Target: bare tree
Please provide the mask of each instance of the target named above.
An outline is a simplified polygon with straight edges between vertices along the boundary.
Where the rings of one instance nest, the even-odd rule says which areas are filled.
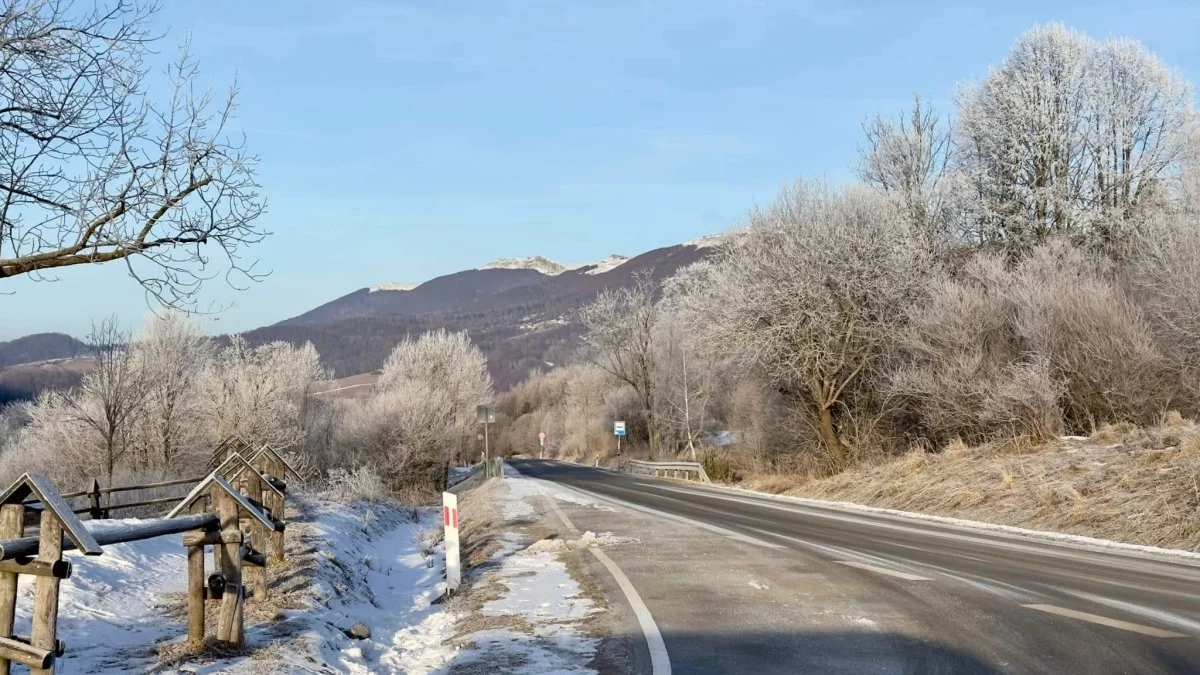
[[[586,358],[619,380],[630,385],[639,395],[647,421],[647,433],[652,455],[659,455],[662,446],[661,427],[657,412],[656,372],[654,334],[657,312],[655,297],[656,286],[649,274],[639,275],[632,287],[604,290],[592,303],[581,310],[580,319],[588,331],[582,339]]]
[[[130,432],[148,392],[143,370],[130,349],[130,333],[122,329],[116,317],[108,317],[93,329],[87,340],[95,363],[93,369],[84,376],[78,391],[62,395],[75,419],[93,430],[98,436],[102,467],[107,485],[111,486],[116,468],[128,449]]]
[[[236,87],[222,100],[200,86],[196,65],[185,50],[169,70],[170,94],[162,101],[153,101],[144,61],[157,39],[148,26],[155,5],[139,0],[114,0],[81,7],[67,0],[22,0],[6,3],[0,13],[0,211],[0,279],[26,274],[41,278],[67,266],[124,261],[129,272],[154,299],[169,305],[191,305],[202,283],[215,275],[206,246],[217,252],[231,272],[253,279],[253,265],[241,261],[242,250],[267,234],[252,224],[264,209],[254,174],[256,159],[244,152],[242,140],[229,138],[228,127],[235,107]]]

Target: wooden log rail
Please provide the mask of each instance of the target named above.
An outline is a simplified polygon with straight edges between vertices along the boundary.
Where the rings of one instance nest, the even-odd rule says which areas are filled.
[[[181,533],[187,552],[188,641],[202,642],[205,637],[205,611],[211,603],[219,618],[216,639],[235,647],[244,644],[244,604],[251,595],[256,602],[268,598],[270,565],[284,559],[285,475],[300,476],[269,444],[249,453],[250,446],[239,439],[219,446],[210,465],[217,467],[208,477],[102,489],[94,479],[90,490],[61,495],[49,480],[38,474],[25,474],[0,495],[0,675],[10,675],[12,663],[25,665],[35,674],[54,673],[55,661],[65,653],[65,643],[57,637],[59,587],[74,571],[72,563],[62,559],[65,550],[77,549],[85,555],[102,555],[103,546]],[[176,506],[163,518],[90,530],[78,519],[78,513],[97,515],[97,509],[125,508],[174,502]],[[172,487],[187,484],[196,484],[186,497],[100,507],[99,496],[116,492]],[[28,637],[13,635],[19,575],[34,576],[32,632]],[[36,536],[27,536],[26,514],[35,515],[40,522]],[[87,508],[75,509],[65,500],[85,496],[92,500]],[[213,550],[213,573],[206,576],[205,556],[208,546]]]
[[[102,504],[102,497],[132,491],[145,491],[196,484],[203,480],[204,476],[191,478],[172,480],[146,484],[101,488],[98,478],[92,478],[89,489],[60,495],[65,500],[69,500],[87,497],[89,505],[72,509],[75,514],[88,514],[93,520],[108,519],[113,511],[150,506],[162,506],[179,502],[179,496],[152,499],[114,504]],[[41,510],[36,501],[26,501],[25,506],[29,512]]]

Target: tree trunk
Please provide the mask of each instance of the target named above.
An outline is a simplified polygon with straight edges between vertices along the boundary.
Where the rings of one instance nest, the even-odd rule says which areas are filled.
[[[840,473],[845,467],[846,461],[844,448],[834,426],[831,410],[830,406],[820,406],[818,410],[819,432],[824,443],[835,471]]]

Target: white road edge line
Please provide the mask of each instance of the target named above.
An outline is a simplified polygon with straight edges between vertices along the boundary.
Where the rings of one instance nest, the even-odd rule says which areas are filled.
[[[932,581],[931,578],[916,575],[885,568],[852,561],[840,561],[834,561],[835,563],[843,565],[895,577],[910,581]]]
[[[1025,604],[1026,608],[1076,619],[1097,624],[1159,638],[1183,638],[1187,635],[1168,631],[1154,627],[1142,625],[1093,614],[1045,604]]]
[[[590,551],[611,573],[624,593],[636,616],[639,624],[644,634],[651,657],[651,667],[653,675],[671,675],[671,666],[667,650],[661,634],[650,612],[629,580],[616,564],[604,553],[597,548],[591,546]]]
[[[588,549],[609,572],[620,587],[633,611],[645,638],[651,659],[651,670],[653,675],[671,675],[671,666],[668,653],[660,631],[649,610],[640,597],[632,583],[618,566],[605,553],[593,546]],[[556,515],[572,534],[579,534],[579,530],[560,508],[552,496],[547,496],[546,500],[552,508]]]

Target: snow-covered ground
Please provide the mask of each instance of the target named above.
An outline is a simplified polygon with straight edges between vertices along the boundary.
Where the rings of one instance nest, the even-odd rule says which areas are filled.
[[[56,670],[59,674],[143,671],[153,664],[154,656],[149,646],[186,630],[180,621],[164,621],[164,612],[159,606],[165,594],[186,591],[186,552],[176,535],[127,544],[105,546],[103,557],[84,557],[73,551],[65,556],[74,566],[73,576],[60,585],[58,635],[68,647]],[[15,634],[29,636],[34,588],[33,577],[22,576],[19,590]],[[97,531],[139,521],[133,520],[89,521],[89,530]]]
[[[310,520],[288,530],[289,536],[301,536],[316,560],[303,610],[281,610],[273,623],[247,621],[248,656],[216,660],[204,657],[172,664],[156,664],[155,643],[182,642],[186,631],[181,614],[182,598],[169,596],[186,590],[186,556],[178,535],[104,547],[103,556],[87,558],[69,552],[75,574],[61,586],[58,634],[69,646],[59,665],[58,673],[184,672],[201,673],[324,672],[369,673],[385,672],[432,673],[448,663],[457,651],[443,642],[452,635],[455,618],[431,603],[441,592],[442,560],[436,552],[430,567],[422,553],[419,535],[424,528],[440,527],[439,514],[430,509],[415,523],[410,510],[392,506],[348,506],[312,499],[306,502]],[[16,633],[28,635],[33,583],[21,584]],[[353,641],[342,632],[358,620],[370,626],[371,640]],[[136,521],[89,521],[88,528],[99,529]]]
[[[177,535],[105,547],[104,556],[89,558],[69,553],[76,573],[61,586],[59,635],[69,646],[58,673],[186,672],[191,673],[441,673],[460,666],[496,666],[501,673],[584,673],[600,642],[581,625],[601,608],[584,595],[560,555],[570,548],[610,543],[611,535],[588,533],[578,540],[544,539],[534,541],[516,531],[537,517],[536,503],[544,497],[579,502],[581,497],[507,471],[505,480],[486,486],[485,507],[503,515],[505,523],[494,526],[501,544],[484,566],[467,572],[468,589],[461,603],[433,604],[444,592],[441,544],[431,545],[429,534],[440,529],[439,512],[425,508],[414,522],[412,509],[385,505],[344,505],[310,498],[305,501],[305,517],[288,530],[293,567],[278,570],[276,574],[309,574],[295,609],[282,609],[270,620],[247,620],[248,655],[215,660],[209,656],[161,663],[156,652],[182,642],[185,632],[182,595],[186,586],[186,554]],[[28,635],[33,583],[22,583],[16,633]],[[372,637],[355,641],[344,633],[356,622],[367,624]],[[483,600],[469,611],[471,587],[481,590]],[[90,528],[112,527],[132,521],[97,521]],[[467,617],[483,623],[460,625]]]

